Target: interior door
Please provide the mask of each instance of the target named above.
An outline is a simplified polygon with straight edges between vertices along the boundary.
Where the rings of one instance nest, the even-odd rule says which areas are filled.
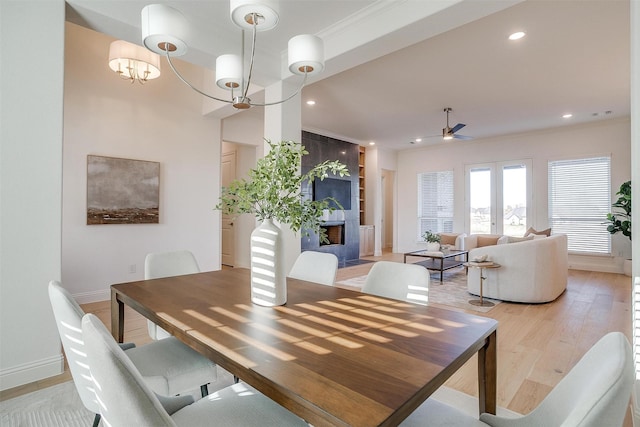
[[[234,266],[235,262],[235,232],[233,218],[228,215],[222,215],[221,242],[221,264],[228,266]],[[225,189],[236,177],[236,150],[222,154],[222,185]]]

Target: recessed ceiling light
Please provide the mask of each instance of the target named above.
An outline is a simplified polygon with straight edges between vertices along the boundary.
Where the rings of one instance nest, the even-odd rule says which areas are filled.
[[[422,142],[422,139],[421,138],[417,138],[416,137],[415,142]]]
[[[567,119],[572,117],[572,114],[570,113],[566,113],[568,114],[565,114],[561,117]]]
[[[370,147],[371,146],[375,145],[375,142],[371,141],[372,142],[369,142]]]
[[[524,37],[527,34],[524,32],[520,31],[518,32],[512,33],[508,38],[513,41],[516,40],[518,40]]]
[[[310,100],[306,101],[306,104],[312,106],[310,105],[314,105],[317,103],[313,100]]]

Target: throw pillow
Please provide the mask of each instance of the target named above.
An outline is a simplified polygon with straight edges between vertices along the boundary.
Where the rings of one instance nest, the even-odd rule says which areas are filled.
[[[533,234],[526,237],[520,237],[508,236],[508,243],[512,243],[521,242],[525,241],[532,240],[536,237]]]
[[[509,243],[509,236],[506,235],[502,235],[497,241],[497,243],[498,245],[505,244]]]
[[[441,241],[440,239],[441,246],[442,245],[448,245],[455,246],[457,235],[453,234],[448,234],[444,233],[446,234],[440,234]]]
[[[551,228],[550,228],[543,230],[538,231],[536,230],[532,227],[531,227],[525,232],[524,237],[526,237],[530,235],[543,235],[549,237],[551,234]]]
[[[481,247],[488,246],[496,245],[499,238],[498,236],[486,236],[478,235],[477,240],[477,247]]]

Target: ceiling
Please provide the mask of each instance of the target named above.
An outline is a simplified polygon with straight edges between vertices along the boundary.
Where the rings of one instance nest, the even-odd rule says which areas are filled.
[[[362,144],[373,142],[379,147],[397,150],[433,144],[468,144],[483,138],[630,116],[630,17],[628,0],[584,0],[562,1],[534,0],[280,0],[280,22],[274,30],[259,33],[255,81],[264,87],[278,80],[291,78],[280,60],[289,38],[300,33],[318,34],[325,42],[326,70],[303,89],[302,98],[316,100],[316,105],[308,106],[303,102],[302,123],[304,129]],[[183,1],[164,2],[182,11],[190,22],[189,53],[181,59],[213,69],[216,55],[239,50],[240,32],[229,19],[229,6],[227,0]],[[86,0],[67,0],[67,20],[115,37],[140,44],[140,10],[150,1]],[[446,119],[444,107],[451,107],[450,127],[460,122],[467,124],[458,134],[473,136],[473,140],[443,142],[441,136]],[[526,38],[510,42],[506,37],[515,31],[526,31]],[[574,115],[568,119],[561,118],[566,112]],[[419,136],[424,142],[411,144]],[[165,71],[163,77],[176,78]]]

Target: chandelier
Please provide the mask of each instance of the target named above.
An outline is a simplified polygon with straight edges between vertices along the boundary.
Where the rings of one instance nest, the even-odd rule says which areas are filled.
[[[109,54],[109,67],[123,79],[129,80],[132,84],[137,81],[142,84],[149,80],[154,79],[160,76],[160,60],[158,55],[145,49],[140,46],[122,40],[118,40],[110,43]]]
[[[169,66],[181,81],[200,94],[214,100],[231,104],[237,109],[247,109],[253,106],[265,106],[283,103],[297,95],[305,85],[308,77],[322,72],[324,68],[324,45],[319,37],[312,35],[297,35],[288,41],[288,66],[292,73],[303,77],[300,85],[294,93],[282,100],[268,103],[255,103],[247,96],[253,72],[257,32],[272,29],[277,25],[279,19],[275,0],[230,0],[230,18],[242,30],[241,55],[225,54],[216,58],[216,86],[231,92],[229,99],[223,99],[206,93],[192,85],[181,75],[172,62],[172,57],[184,55],[189,48],[185,42],[188,24],[181,12],[171,7],[161,4],[146,5],[141,11],[143,45],[153,52],[166,56]],[[251,48],[249,57],[245,59],[245,33],[251,30]]]

